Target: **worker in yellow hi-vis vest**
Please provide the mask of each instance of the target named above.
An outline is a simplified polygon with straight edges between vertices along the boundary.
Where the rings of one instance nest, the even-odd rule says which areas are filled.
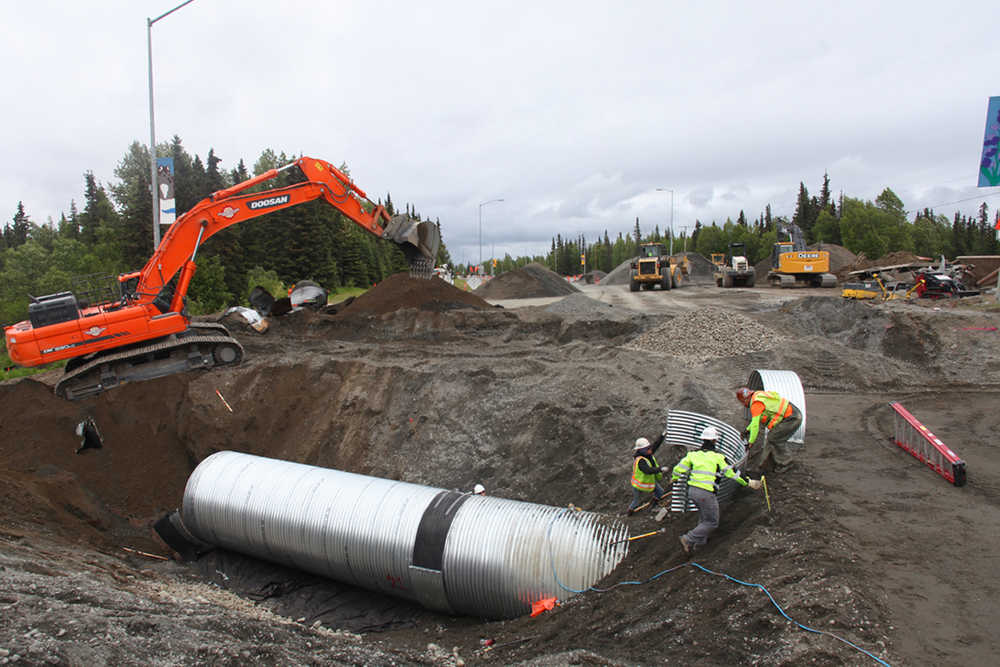
[[[736,393],[737,399],[750,410],[751,418],[742,436],[750,445],[746,469],[758,473],[768,470],[784,471],[793,465],[793,457],[787,441],[798,429],[802,422],[802,413],[798,407],[794,405],[775,391],[754,391],[745,386],[739,388]],[[769,432],[760,446],[753,446],[762,427],[766,427]]]
[[[677,481],[687,475],[687,497],[697,506],[699,513],[699,524],[679,538],[685,553],[690,553],[695,549],[706,544],[708,538],[719,525],[719,504],[716,496],[718,480],[723,476],[731,479],[739,484],[756,490],[762,487],[762,481],[754,479],[747,479],[735,472],[722,453],[715,451],[720,434],[714,426],[708,426],[701,433],[702,444],[700,449],[689,452],[672,470],[671,481]]]

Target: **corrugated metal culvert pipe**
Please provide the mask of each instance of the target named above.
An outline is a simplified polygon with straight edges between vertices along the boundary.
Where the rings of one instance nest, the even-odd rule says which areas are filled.
[[[702,444],[700,436],[705,427],[713,426],[719,431],[720,437],[715,449],[723,454],[738,473],[745,465],[747,453],[739,432],[732,426],[718,419],[699,413],[677,410],[669,410],[667,420],[667,443],[671,445],[682,446],[689,450],[700,449]],[[671,493],[670,510],[675,512],[690,511],[697,511],[697,506],[688,497],[687,475],[683,478],[672,484]],[[717,496],[720,502],[727,502],[735,492],[737,483],[723,476],[717,483]]]
[[[799,428],[789,438],[787,442],[791,444],[803,445],[807,419],[807,411],[804,393],[800,377],[794,371],[757,369],[753,371],[747,381],[747,386],[752,390],[776,391],[787,400],[800,409],[802,413],[802,422]],[[749,408],[744,410],[746,420],[750,419]]]
[[[582,590],[594,585],[618,565],[627,553],[627,528],[618,520],[593,513],[445,490],[229,451],[213,454],[198,465],[186,484],[181,515],[187,531],[207,543],[410,600],[441,612],[507,619],[529,612],[532,603],[547,597],[569,598],[569,589]]]

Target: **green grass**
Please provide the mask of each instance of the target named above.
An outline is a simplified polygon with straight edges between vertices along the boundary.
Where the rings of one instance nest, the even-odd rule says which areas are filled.
[[[343,287],[335,290],[330,293],[328,299],[328,304],[334,304],[339,303],[351,297],[356,297],[366,292],[370,288],[350,287]]]
[[[37,367],[24,368],[14,365],[6,351],[5,344],[0,350],[0,381],[24,377],[48,371],[65,366],[66,360]]]

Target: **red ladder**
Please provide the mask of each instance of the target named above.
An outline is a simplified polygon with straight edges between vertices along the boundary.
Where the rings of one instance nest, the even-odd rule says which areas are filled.
[[[899,446],[956,486],[964,486],[966,481],[966,464],[946,445],[898,402],[890,402],[890,406],[895,412],[894,443]]]

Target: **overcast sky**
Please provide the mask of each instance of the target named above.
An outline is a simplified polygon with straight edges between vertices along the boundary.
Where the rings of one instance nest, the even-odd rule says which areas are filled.
[[[554,236],[595,238],[630,231],[637,216],[644,231],[671,226],[677,231],[739,215],[755,218],[769,202],[775,215],[792,215],[800,180],[816,195],[827,171],[834,192],[871,200],[889,186],[911,213],[931,205],[939,214],[974,213],[982,201],[1000,207],[1000,188],[976,188],[988,97],[1000,94],[995,2],[711,2],[520,2],[196,0],[152,26],[156,140],[179,135],[189,153],[205,157],[212,147],[227,171],[242,157],[250,168],[265,148],[347,163],[356,182],[374,198],[389,192],[397,205],[412,201],[423,216],[439,220],[454,261],[475,263],[480,257],[545,253]],[[5,65],[0,178],[0,221],[9,222],[21,200],[34,222],[43,223],[82,201],[85,170],[107,186],[132,141],[149,142],[146,21],[174,8],[181,0],[84,1],[21,0],[0,3],[0,57]]]

